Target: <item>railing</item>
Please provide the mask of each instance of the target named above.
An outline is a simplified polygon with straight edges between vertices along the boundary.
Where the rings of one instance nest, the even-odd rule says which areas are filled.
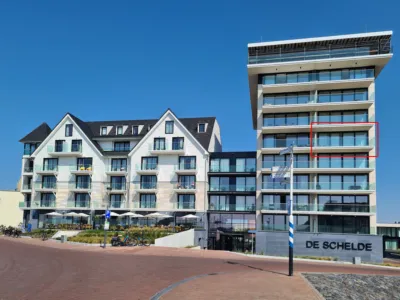
[[[195,182],[187,183],[183,183],[179,182],[174,184],[174,189],[184,189],[195,190],[196,188],[196,184]]]
[[[32,188],[32,184],[23,184],[22,190],[31,190]]]
[[[227,191],[235,192],[233,191],[252,192],[256,191],[256,187],[255,186],[237,185],[210,185],[209,190],[210,191],[220,191],[222,192]]]
[[[57,182],[35,182],[35,189],[56,189],[57,187]]]
[[[173,204],[173,208],[176,209],[195,209],[195,201],[190,201],[186,202],[180,201],[182,202],[174,202]]]
[[[320,161],[296,160],[294,162],[294,168],[305,168],[318,169],[325,168],[334,169],[353,168],[357,169],[364,168],[375,168],[375,161],[368,161],[366,157],[361,156],[359,161],[355,158],[351,157],[347,158],[345,157],[331,158],[329,161],[329,158],[320,158],[319,157]],[[273,167],[285,167],[289,168],[290,163],[282,162],[262,161],[262,168],[269,169]]]
[[[24,149],[23,155],[27,155],[29,156],[37,149],[34,150],[28,149]]]
[[[82,152],[82,145],[76,144],[71,144],[65,143],[61,145],[52,146],[54,145],[48,145],[47,148],[48,153],[67,153]]]
[[[136,170],[140,171],[153,170],[157,170],[158,168],[158,164],[156,163],[144,163],[140,164],[137,164],[136,166]]]
[[[263,120],[263,127],[272,127],[283,126],[303,126],[310,125],[310,121],[311,123],[315,119],[308,116],[304,116],[306,117],[293,117],[288,118],[284,117],[280,118],[276,118],[276,117],[272,118],[264,117]]]
[[[105,152],[130,152],[132,150],[130,146],[126,145],[128,146],[116,146],[118,147],[112,146],[106,146],[102,147],[102,150]]]
[[[112,172],[127,172],[127,168],[126,164],[125,166],[113,165],[115,166],[111,165],[109,167],[109,171]]]
[[[35,171],[50,171],[57,172],[58,170],[58,165],[35,165]]]
[[[288,225],[282,224],[262,224],[262,230],[269,231],[288,231]],[[295,224],[294,229],[295,231],[302,232],[310,232],[310,226],[308,225],[304,225],[296,226]]]
[[[149,144],[149,150],[154,151],[169,151],[174,150],[178,151],[180,150],[184,150],[184,143],[176,142],[174,142],[170,143],[167,142],[163,143],[157,143]]]
[[[54,200],[41,200],[39,204],[39,207],[56,207],[56,201]]]
[[[93,167],[92,164],[79,164],[77,165],[71,165],[70,167],[70,171],[83,171],[81,172],[85,171],[89,172],[93,171]]]
[[[31,207],[31,202],[29,201],[20,201],[19,204],[19,208],[30,207]]]
[[[175,166],[175,170],[196,170],[197,167],[196,164],[189,163],[185,164],[182,164],[182,163]]]
[[[92,188],[91,182],[73,182],[69,184],[69,188],[71,189],[80,190],[88,190]]]
[[[107,190],[126,190],[126,182],[109,182],[105,183],[105,186]]]
[[[228,232],[246,232],[249,230],[253,230],[257,229],[255,224],[237,223],[224,223],[220,222],[216,221],[218,222],[210,222],[209,227],[210,225],[210,230],[216,230]]]
[[[256,206],[255,204],[245,205],[232,204],[226,205],[218,205],[210,204],[209,206],[209,210],[218,211],[256,211]]]
[[[304,211],[321,212],[325,211],[330,212],[352,212],[371,213],[376,212],[376,206],[370,206],[367,204],[342,204],[334,203],[332,204],[326,204],[322,205],[316,204],[293,204],[293,211]],[[282,203],[284,204],[272,204],[264,203],[258,208],[261,210],[279,210],[284,211],[288,210],[288,204]]]
[[[29,173],[33,172],[33,166],[25,166],[24,168],[24,172]]]
[[[111,201],[110,204],[110,208],[124,208],[123,202],[121,201]]]
[[[76,200],[74,201],[68,201],[67,206],[68,207],[85,208],[90,208],[90,200]]]
[[[316,147],[362,147],[375,146],[375,140],[376,139],[372,138],[369,140],[365,138],[358,138],[348,137],[342,138],[336,139],[338,140],[328,137],[321,137],[313,139],[313,146]]]
[[[238,173],[243,172],[245,173],[256,172],[256,166],[239,166],[235,165],[223,166],[212,166],[211,164],[210,168],[210,172],[214,172],[225,173],[223,172]]]
[[[155,182],[141,182],[138,186],[137,188],[142,189],[157,189],[157,183]]]
[[[248,57],[248,64],[258,64],[273,63],[295,61],[315,60],[326,59],[349,57],[360,56],[370,56],[382,54],[387,54],[392,53],[392,48],[386,48],[383,50],[378,47],[357,47],[355,44],[355,47],[349,48],[336,49],[316,50],[311,50],[304,49],[304,51],[288,53],[272,54],[269,55],[251,56]]]
[[[157,202],[155,201],[143,201],[139,202],[133,202],[134,206],[134,208],[140,208],[149,209],[153,209],[157,208]]]
[[[341,226],[322,225],[318,225],[318,232],[329,233],[342,233],[361,234],[370,234],[370,227],[364,227],[354,228],[353,226],[351,227],[346,227],[345,225]]]
[[[299,189],[302,190],[350,190],[354,191],[365,190],[375,190],[375,183],[365,183],[343,182],[293,182],[293,188],[297,190]],[[290,189],[290,182],[285,183],[275,182],[262,182],[262,189],[269,189],[273,190],[286,189]]]
[[[303,138],[299,141],[300,140],[286,139],[278,139],[264,140],[263,143],[263,148],[282,148],[291,146],[292,144],[296,147],[309,147],[310,143],[309,138]]]

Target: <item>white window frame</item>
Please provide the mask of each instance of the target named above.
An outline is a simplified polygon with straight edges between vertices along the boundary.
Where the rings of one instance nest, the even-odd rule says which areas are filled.
[[[107,135],[107,126],[101,126],[100,131],[100,135],[103,135],[101,136],[106,135]],[[105,127],[106,131],[104,135],[103,133],[103,130]]]
[[[198,123],[198,128],[197,129],[198,133],[206,133],[207,129],[207,123]],[[200,125],[204,125],[204,131],[200,131]]]
[[[117,135],[123,135],[123,126],[117,126],[116,136]],[[121,133],[119,133],[119,129],[121,129]]]

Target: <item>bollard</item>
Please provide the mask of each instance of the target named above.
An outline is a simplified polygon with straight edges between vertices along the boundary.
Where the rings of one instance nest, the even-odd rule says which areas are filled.
[[[361,258],[359,257],[353,257],[353,264],[357,265],[361,264]]]
[[[61,235],[61,243],[63,243],[67,242],[67,236],[65,235]]]

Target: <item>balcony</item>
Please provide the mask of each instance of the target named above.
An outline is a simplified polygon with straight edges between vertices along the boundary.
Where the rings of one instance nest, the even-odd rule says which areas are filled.
[[[24,175],[29,175],[27,176],[32,175],[33,175],[33,168],[34,170],[33,166],[30,166],[28,165],[24,167],[23,171]]]
[[[55,208],[56,206],[56,201],[54,200],[41,200],[40,202],[36,202],[34,206],[34,207],[41,208]]]
[[[194,182],[190,183],[175,183],[173,188],[176,193],[195,193],[196,191],[196,183]]]
[[[119,175],[122,176],[126,176],[128,174],[127,167],[128,166],[115,166],[111,165],[111,167],[110,165],[107,171],[106,169],[106,174],[108,175],[115,176]]]
[[[151,155],[181,155],[185,153],[184,146],[182,143],[167,143],[163,144],[149,144],[149,150]]]
[[[39,165],[35,165],[35,172],[40,175],[57,175],[58,173],[58,166],[56,165],[42,165],[44,166]]]
[[[108,208],[113,209],[127,209],[126,204],[126,202],[124,201],[111,201],[110,203],[110,207]]]
[[[154,175],[158,174],[158,165],[157,163],[151,164],[153,163],[149,163],[145,164],[137,164],[136,167],[136,172],[137,174],[146,175]]]
[[[69,208],[87,209],[90,209],[90,200],[71,200],[73,201],[68,201],[67,206]]]
[[[19,204],[19,208],[24,209],[30,208],[31,206],[31,202],[29,201],[20,201]]]
[[[353,137],[340,138],[340,140],[335,140],[324,137],[322,138],[317,138],[313,139],[312,153],[328,153],[351,152],[367,152],[374,149],[375,145],[375,138],[368,139],[362,138],[351,138]]]
[[[256,187],[255,186],[235,185],[214,185],[210,184],[209,188],[209,192],[254,192],[256,191]]]
[[[210,168],[209,172],[212,173],[233,173],[237,174],[238,173],[255,173],[256,171],[256,166],[243,166],[235,165],[231,165],[229,166],[210,166]]]
[[[80,164],[76,165],[70,166],[70,170],[71,174],[80,175],[91,175],[93,172],[93,166],[89,164]]]
[[[327,203],[323,205],[313,204],[293,204],[293,213],[303,213],[317,215],[330,215],[334,214],[345,215],[352,215],[357,214],[372,215],[376,213],[376,206],[371,206],[367,204],[361,204],[331,203]],[[288,208],[288,203],[277,204],[271,203],[263,203],[259,208],[259,210],[266,211],[271,211],[277,213],[287,212],[289,207]]]
[[[365,183],[343,182],[294,182],[293,188],[295,193],[304,193],[327,194],[369,194],[375,192],[375,183]],[[262,182],[262,192],[268,192],[273,191],[277,193],[280,192],[288,192],[290,189],[290,183],[268,182]]]
[[[188,210],[192,211],[195,210],[196,206],[195,205],[195,201],[190,201],[186,202],[180,201],[182,202],[174,202],[173,204],[173,208],[177,210],[184,210],[182,211]]]
[[[30,183],[27,183],[23,184],[21,189],[21,193],[31,193],[32,191],[32,184]]]
[[[264,140],[261,151],[265,154],[278,154],[283,148],[287,148],[293,144],[295,148],[293,148],[295,153],[305,153],[309,154],[310,152],[310,142],[308,137],[300,137],[302,138],[297,138],[297,140],[291,139],[272,139]]]
[[[136,201],[134,202],[133,203],[134,209],[136,210],[149,211],[156,210],[158,206],[156,201],[144,201],[138,202],[140,201]]]
[[[135,185],[134,190],[135,193],[156,193],[157,191],[157,182],[143,182],[139,184],[137,184]]]
[[[211,211],[217,211],[236,212],[255,212],[256,210],[256,205],[254,204],[249,204],[245,205],[241,204],[217,205],[213,204],[209,204],[209,206],[208,210]]]
[[[57,182],[35,182],[35,191],[38,192],[56,192],[57,188]]]
[[[197,173],[197,166],[194,164],[180,164],[176,166],[175,167],[175,172],[179,175],[193,175]]]
[[[92,188],[91,182],[73,182],[69,184],[69,188],[72,192],[79,193],[90,193]]]
[[[65,143],[62,145],[53,146],[48,144],[47,149],[48,155],[54,157],[78,157],[82,156],[82,146],[80,145],[74,145]]]
[[[262,224],[262,230],[267,231],[287,231],[289,230],[289,226],[288,225],[280,224]],[[296,224],[294,230],[298,232],[310,232],[310,226],[307,224],[303,224],[305,225],[296,226]]]
[[[109,183],[105,183],[105,188],[109,194],[125,194],[127,191],[126,182],[107,182]]]

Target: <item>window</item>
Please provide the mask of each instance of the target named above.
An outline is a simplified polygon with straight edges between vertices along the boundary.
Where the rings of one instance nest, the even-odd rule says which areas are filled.
[[[157,169],[158,161],[158,157],[142,157],[142,170],[155,170]]]
[[[117,135],[123,135],[123,126],[117,126]]]
[[[141,189],[156,189],[157,185],[157,176],[151,175],[142,175],[141,178]]]
[[[368,168],[368,153],[345,153],[341,154],[339,153],[337,154],[325,154],[321,157],[318,158],[318,168]]]
[[[92,169],[92,158],[78,158],[77,161],[77,169],[75,170],[79,170],[84,171],[82,170],[91,171]]]
[[[41,193],[41,201],[40,206],[43,207],[55,207],[55,201],[56,203],[55,194],[53,193]]]
[[[251,229],[256,229],[256,220],[254,214],[243,214],[237,213],[233,214],[227,213],[211,213],[209,218],[210,230],[218,230],[227,232],[232,231],[238,232],[239,231],[247,231]]]
[[[165,133],[168,134],[173,134],[174,130],[174,121],[166,121],[165,124]]]
[[[254,158],[237,158],[236,161],[236,172],[255,172],[256,170],[256,159]]]
[[[217,158],[212,158],[210,162],[210,171],[213,172],[229,172],[230,170],[230,164],[229,159]]]
[[[114,142],[114,151],[119,152],[123,152],[130,151],[130,143],[129,141],[126,141],[122,142]]]
[[[178,177],[178,181],[177,188],[180,189],[195,189],[196,187],[196,180],[195,176],[189,175],[183,175]]]
[[[91,177],[88,175],[77,175],[76,178],[76,188],[79,189],[90,189],[91,187]]]
[[[229,177],[210,177],[210,191],[228,191],[230,190]],[[233,190],[233,187],[232,188]]]
[[[42,176],[42,188],[53,189],[57,188],[56,187],[56,184],[57,180],[55,176]]]
[[[336,147],[339,146],[368,146],[368,132],[345,132],[343,133],[322,133],[318,134],[317,142],[317,146],[323,147],[332,146]]]
[[[111,195],[110,196],[110,208],[121,208],[122,199],[122,195],[118,194],[113,194]]]
[[[172,140],[172,150],[183,150],[184,148],[184,138],[182,137],[174,137]]]
[[[112,159],[111,162],[111,171],[122,171],[126,172],[127,170],[127,159]]]
[[[200,133],[204,133],[206,130],[206,124],[204,123],[199,123],[198,126],[198,132]]]
[[[318,122],[367,122],[368,120],[368,111],[366,110],[361,110],[357,111],[346,111],[340,112],[342,111],[334,112],[322,112],[318,113]]]
[[[270,215],[264,214],[266,215],[262,215],[263,229],[264,230],[280,231],[284,231],[287,230],[288,226],[288,216],[284,215]],[[310,232],[310,216],[302,215],[294,215],[294,220],[295,230],[298,231],[306,232]]]
[[[65,136],[67,137],[71,137],[73,134],[73,124],[66,124],[65,127]]]
[[[179,159],[179,169],[182,170],[195,170],[196,168],[196,157],[194,156],[180,156]]]
[[[309,113],[291,113],[289,114],[264,114],[263,125],[264,127],[273,126],[284,126],[305,125],[309,125],[310,122],[310,118]]]
[[[309,135],[307,134],[277,134],[275,135],[264,135],[263,138],[263,148],[279,148],[288,147],[292,145],[292,144],[297,147],[308,147],[309,145]]]
[[[126,180],[125,176],[111,176],[111,190],[125,190],[126,188]]]
[[[66,147],[65,146],[65,141],[63,140],[56,140],[55,143],[55,152],[63,152],[67,151]]]
[[[282,181],[272,178],[268,175],[263,175],[263,179],[262,186],[263,189],[289,189],[291,184],[287,183],[283,183]],[[309,182],[309,176],[307,175],[303,175],[297,174],[295,175],[294,176],[294,181],[293,183],[294,189],[300,189],[307,190],[314,186]]]
[[[370,230],[369,223],[369,217],[365,217],[359,216],[355,217],[351,216],[342,217],[344,216],[318,216],[318,231],[321,232],[345,233],[364,234],[369,234]]]
[[[58,169],[58,159],[56,158],[44,158],[43,169],[43,171],[57,171]]]
[[[133,126],[132,129],[132,134],[135,136],[139,135],[139,127],[137,126]]]
[[[255,211],[255,196],[236,196],[235,199],[235,204],[230,206],[230,210],[233,211]]]
[[[24,155],[30,155],[35,151],[38,146],[39,148],[40,143],[25,143],[24,146]]]
[[[101,127],[101,135],[107,135],[107,127]]]
[[[82,150],[82,140],[72,140],[71,148],[71,152],[81,152]]]
[[[210,195],[209,209],[212,210],[223,210],[221,211],[229,210],[229,196],[221,195],[212,195],[211,197]]]
[[[154,138],[153,150],[166,150],[165,138]]]
[[[367,190],[371,188],[368,182],[368,175],[359,174],[361,175],[318,175],[317,189],[326,190]]]
[[[195,195],[193,194],[179,194],[178,197],[178,209],[195,209]]]
[[[236,191],[255,191],[255,177],[236,177]]]
[[[156,195],[154,194],[141,194],[140,197],[140,208],[156,208]]]
[[[76,193],[75,196],[75,207],[89,207],[90,205],[90,197],[88,193]]]

